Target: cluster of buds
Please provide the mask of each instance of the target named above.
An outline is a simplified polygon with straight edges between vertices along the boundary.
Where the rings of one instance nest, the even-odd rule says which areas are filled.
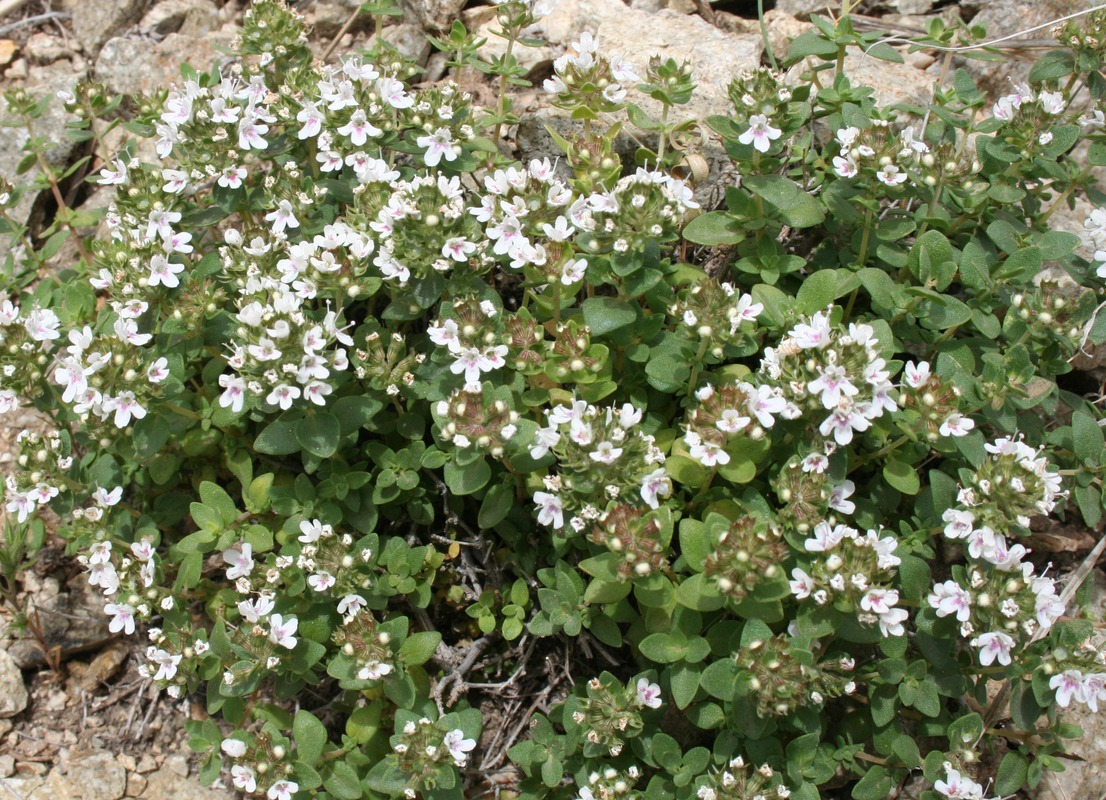
[[[848,499],[855,490],[855,486],[848,480],[836,485],[832,483],[828,474],[829,458],[836,450],[836,443],[831,440],[823,442],[822,450],[813,451],[801,459],[797,456],[792,457],[771,482],[782,505],[776,517],[783,524],[805,534],[820,522],[825,521],[835,524],[837,520],[836,514],[852,514],[855,510],[855,504]]]
[[[391,194],[370,226],[378,235],[378,247],[373,263],[385,279],[404,287],[412,277],[422,278],[433,273],[448,273],[459,265],[480,264],[483,258],[484,240],[480,229],[470,215],[465,214],[464,193],[458,177],[439,175],[418,175],[407,181],[397,181]]]
[[[502,457],[507,443],[516,435],[519,416],[504,399],[497,399],[489,386],[472,392],[466,388],[454,391],[449,398],[438,403],[435,410],[440,424],[440,438],[461,449],[475,448],[488,453],[495,458]]]
[[[165,632],[158,628],[150,628],[147,635],[151,643],[145,650],[145,662],[138,666],[138,671],[141,676],[152,680],[174,698],[180,698],[188,691],[195,690],[198,680],[197,674],[200,661],[210,650],[207,640],[189,632],[172,630]]]
[[[659,508],[660,500],[672,493],[671,480],[663,466],[664,456],[654,442],[654,438],[641,432],[642,411],[627,403],[620,408],[600,408],[577,399],[568,405],[559,405],[546,410],[547,426],[537,430],[529,452],[536,460],[553,451],[562,472],[544,478],[545,491],[535,492],[534,497],[539,509],[538,522],[564,532],[567,512],[577,512],[566,521],[572,531],[581,532],[591,523],[600,519],[607,508],[616,505],[637,505],[638,500],[651,508]]]
[[[816,665],[811,665],[792,652],[789,636],[777,635],[742,647],[734,656],[737,666],[745,675],[745,686],[755,697],[757,714],[763,718],[788,715],[805,706],[821,706],[827,699],[852,694],[857,688],[851,675],[856,663],[850,658],[832,658]]]
[[[66,485],[67,476],[73,462],[67,445],[55,431],[45,436],[37,432],[24,429],[17,436],[18,455],[14,458],[19,469],[5,477],[5,506],[7,511],[15,515],[18,523],[24,522],[37,511],[38,507],[52,501]]]
[[[342,626],[334,630],[333,641],[340,647],[343,654],[355,660],[356,668],[355,676],[358,681],[379,681],[395,670],[393,650],[390,646],[391,638],[389,632],[377,630],[377,622],[374,616],[363,608],[364,599],[347,596],[339,607],[339,612],[344,614]]]
[[[1054,27],[1051,32],[1052,36],[1057,39],[1062,46],[1066,46],[1075,51],[1075,64],[1100,64],[1106,55],[1106,12],[1096,10],[1077,20],[1069,21],[1063,25]]]
[[[623,770],[608,766],[601,771],[594,771],[588,774],[586,785],[580,786],[575,800],[639,800],[642,796],[640,792],[634,790],[634,786],[642,775],[641,770],[634,764]]]
[[[738,139],[741,144],[750,145],[760,153],[768,152],[773,142],[783,136],[780,126],[790,117],[792,92],[783,82],[783,75],[765,67],[742,71],[729,83],[728,96],[734,108],[733,121],[736,127],[744,130]]]
[[[684,440],[690,456],[705,466],[713,468],[729,464],[732,450],[736,450],[743,439],[759,440],[764,437],[765,430],[774,427],[776,415],[792,418],[799,416],[798,408],[786,400],[777,388],[769,384],[754,385],[744,381],[739,380],[717,388],[709,384],[701,387],[694,393],[699,404],[688,413]]]
[[[455,375],[463,375],[465,391],[479,393],[483,374],[496,370],[506,365],[508,347],[502,343],[500,310],[490,301],[469,297],[455,301],[449,308],[451,315],[430,326],[427,331],[431,342],[446,349],[453,360],[450,369]]]
[[[970,515],[967,534],[962,527],[951,531],[948,526],[944,533],[953,538],[961,538],[982,527],[987,527],[998,533],[1008,532],[1011,521],[1022,528],[1028,528],[1031,516],[1051,514],[1059,500],[1066,496],[1060,474],[1050,470],[1048,460],[1042,453],[1042,448],[1034,449],[1025,444],[1022,438],[1003,437],[984,446],[990,455],[970,477],[967,485],[960,488],[957,499],[963,510],[958,513]]]
[[[839,153],[832,158],[833,170],[838,177],[846,179],[875,177],[874,187],[884,186],[883,191],[895,190],[912,178],[917,182],[933,185],[938,181],[932,171],[938,166],[936,157],[924,141],[914,138],[913,127],[907,127],[897,135],[891,130],[886,120],[875,119],[867,128],[847,127],[836,131],[835,140]],[[961,169],[953,162],[941,168],[955,174]]]
[[[667,568],[667,548],[660,539],[662,526],[653,513],[631,506],[620,504],[610,509],[597,520],[591,530],[590,538],[594,543],[604,546],[619,557],[618,572],[623,578],[644,577]]]
[[[372,563],[373,553],[369,548],[356,546],[350,534],[337,534],[329,524],[314,519],[301,521],[298,541],[303,545],[295,565],[304,572],[308,586],[315,592],[342,598],[339,608],[340,613],[347,613],[350,605],[359,607],[365,603],[361,593],[371,588],[372,584],[366,568]]]
[[[61,336],[59,319],[53,311],[35,306],[26,312],[6,298],[0,305],[0,413],[6,413],[20,407],[20,397],[33,397],[37,395],[40,382],[51,361],[46,354],[52,342]]]
[[[578,40],[570,45],[570,51],[554,61],[554,75],[543,83],[544,90],[555,97],[553,103],[560,107],[583,113],[591,112],[592,116],[601,113],[611,113],[621,110],[625,104],[626,90],[622,84],[639,81],[640,77],[631,64],[616,55],[606,57],[598,54],[598,41],[588,32],[584,32]]]
[[[483,179],[486,193],[479,198],[480,204],[469,209],[470,215],[483,224],[486,240],[493,243],[490,248],[492,255],[508,261],[511,268],[525,270],[528,278],[539,283],[558,282],[569,286],[582,278],[575,272],[580,266],[574,256],[574,239],[580,231],[590,230],[594,225],[585,202],[577,198],[570,187],[557,176],[550,161],[533,159],[528,167],[514,166],[497,170]]]
[[[497,20],[503,31],[509,38],[515,38],[524,30],[534,25],[542,18],[548,15],[551,11],[551,5],[544,0],[494,0]]]
[[[644,708],[656,709],[662,705],[659,686],[643,677],[625,686],[616,678],[607,672],[600,677],[591,679],[586,685],[586,696],[576,700],[571,716],[573,721],[583,729],[585,742],[585,756],[596,756],[603,755],[618,756],[623,750],[626,740],[638,735],[643,727],[641,713]]]
[[[910,360],[904,368],[902,384],[899,388],[899,401],[903,409],[917,414],[923,431],[928,441],[935,442],[941,437],[957,437],[967,435],[975,426],[974,420],[960,411],[961,393],[958,387],[947,383],[931,371],[929,363],[923,360],[917,364]]]
[[[759,344],[755,337],[756,321],[763,308],[762,304],[754,303],[751,296],[739,292],[733,285],[708,277],[694,285],[679,292],[676,302],[669,309],[670,316],[676,320],[676,330],[685,334],[689,339],[707,344],[705,354],[716,362],[727,356],[736,357],[748,356],[757,350]]]
[[[371,331],[365,335],[364,344],[355,350],[352,357],[352,368],[355,376],[360,380],[366,381],[371,388],[394,397],[413,387],[416,379],[414,371],[426,358],[425,353],[409,352],[405,338],[397,332],[385,338],[377,331]]]
[[[508,347],[508,358],[514,371],[528,376],[540,374],[544,370],[545,364],[544,328],[538,324],[528,309],[522,308],[518,312],[506,316],[504,327],[504,339]]]
[[[839,445],[850,445],[856,433],[862,433],[870,428],[873,421],[889,411],[897,410],[886,362],[880,355],[874,329],[865,323],[850,323],[847,328],[832,325],[829,311],[815,313],[810,319],[795,326],[776,348],[766,348],[759,371],[779,389],[784,399],[816,417],[828,412],[818,423],[818,430],[822,437],[831,438]]]
[[[642,83],[637,88],[665,105],[682,105],[689,103],[696,86],[690,62],[686,60],[679,62],[672,58],[664,59],[658,55],[652,55],[649,60]]]
[[[1081,338],[1088,305],[1092,307],[1098,301],[1090,299],[1095,295],[1088,291],[1075,296],[1052,281],[1041,281],[1035,291],[1016,293],[1010,300],[1019,320],[1026,324],[1029,335],[1025,342],[1034,352],[1041,352],[1058,343],[1066,355],[1073,352]],[[1098,261],[1099,250],[1094,259]],[[1101,264],[1099,268],[1106,271]]]
[[[791,790],[783,782],[782,776],[775,772],[770,765],[764,764],[755,770],[746,764],[743,757],[737,756],[729,761],[726,767],[713,771],[699,787],[696,793],[697,800],[787,800],[791,795]]]
[[[1021,562],[1016,569],[1006,570],[976,563],[954,569],[954,578],[934,585],[926,601],[939,617],[952,617],[958,622],[960,634],[977,648],[980,663],[987,667],[996,662],[1004,667],[1012,663],[1013,654],[1029,641],[1047,631],[1064,612],[1064,606],[1057,593],[1054,580],[1046,575],[1036,575],[1033,564]]]
[[[781,564],[790,551],[787,544],[783,541],[779,527],[762,519],[745,516],[736,520],[721,532],[715,545],[705,561],[704,572],[720,591],[739,602],[744,598],[760,583],[773,580],[783,574]]]
[[[810,598],[819,605],[830,605],[843,610],[854,610],[861,624],[878,624],[883,636],[901,636],[906,632],[903,625],[909,615],[905,609],[897,607],[900,597],[898,591],[890,587],[901,559],[895,553],[898,542],[893,536],[880,536],[879,532],[870,530],[863,534],[850,527],[822,522],[815,526],[812,537],[803,542],[806,552],[823,556],[809,564],[810,573],[799,567],[792,569],[791,592],[799,600]]]
[[[690,187],[681,180],[663,172],[638,168],[633,174],[620,178],[611,189],[591,194],[587,200],[595,226],[588,236],[588,249],[619,254],[643,251],[648,245],[670,241],[677,237],[685,214],[688,210],[700,208]]]
[[[590,343],[590,329],[574,320],[557,325],[554,339],[549,346],[545,361],[545,375],[558,383],[588,384],[609,375],[610,364],[608,359],[609,351],[605,345]]]
[[[293,760],[289,752],[289,743],[284,738],[276,739],[265,729],[254,735],[246,734],[246,738],[233,737],[224,739],[220,746],[220,751],[232,761],[230,770],[232,786],[247,795],[263,794],[270,800],[289,800],[299,789],[298,784],[289,779],[293,772]]]
[[[420,791],[437,788],[440,772],[444,768],[465,766],[470,752],[476,747],[476,740],[466,737],[461,729],[442,730],[442,727],[424,716],[416,721],[410,719],[405,723],[401,733],[391,737],[393,756],[398,768],[407,778],[406,797],[415,798]]]

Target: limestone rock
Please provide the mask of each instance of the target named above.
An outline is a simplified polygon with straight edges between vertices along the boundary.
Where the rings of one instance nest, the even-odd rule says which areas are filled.
[[[6,651],[0,650],[0,718],[6,718],[14,716],[22,712],[28,704],[28,693],[21,672],[12,658]]]
[[[130,25],[136,22],[147,4],[147,0],[96,0],[92,3],[87,0],[65,0],[65,9],[71,13],[71,24],[78,40],[89,53],[95,53],[109,39],[120,34]]]
[[[453,20],[457,18],[462,8],[465,4],[465,0],[399,0],[404,12],[404,19],[430,31],[446,31],[452,24]]]
[[[16,42],[10,39],[0,39],[0,66],[10,64],[19,48]]]
[[[219,15],[214,5],[206,0],[163,0],[151,8],[142,18],[138,30],[164,36],[174,32],[189,36],[196,36],[205,34],[219,27]]]
[[[203,787],[195,778],[183,777],[167,765],[161,769],[146,776],[147,783],[145,790],[138,796],[146,800],[234,800],[235,795],[225,789],[212,787]]]
[[[126,772],[110,752],[103,751],[92,751],[79,754],[71,754],[62,765],[56,766],[47,777],[43,786],[26,796],[27,800],[118,800],[123,797],[126,786]]]
[[[984,5],[980,12],[971,18],[971,24],[982,24],[986,26],[988,39],[997,38],[1039,25],[1046,24],[1052,20],[1088,8],[1087,0],[992,0]],[[956,58],[953,65],[962,67],[972,74],[981,89],[999,95],[1009,93],[1011,80],[1019,83],[1025,81],[1032,65],[1041,51],[1030,51],[1023,53],[1015,50],[1013,57],[1001,62],[982,61]],[[1028,35],[1027,38],[1046,38],[1051,35],[1048,28]]]
[[[386,42],[397,49],[401,54],[420,64],[424,63],[430,53],[431,45],[427,40],[422,29],[414,24],[405,22],[389,26],[384,28],[381,35]],[[370,38],[368,47],[372,47],[376,36]]]
[[[48,64],[68,57],[71,49],[63,42],[61,38],[44,32],[36,32],[30,36],[24,46],[23,51],[26,57],[34,63],[41,64]]]
[[[213,32],[205,36],[196,37],[173,33],[153,47],[147,40],[120,37],[109,40],[104,46],[95,65],[96,76],[112,93],[123,94],[152,91],[180,81],[180,64],[189,63],[201,71],[206,71],[216,62],[226,58],[216,49],[216,45],[229,46],[231,35],[221,32]]]
[[[830,11],[837,12],[841,4],[835,0],[778,0],[774,10],[800,18],[808,18],[811,14],[816,13],[825,15]]]
[[[44,632],[47,646],[58,650],[63,660],[74,653],[95,648],[113,638],[107,628],[108,617],[103,612],[104,598],[79,575],[72,583],[69,590],[51,595],[47,592],[36,593],[29,601],[27,613],[37,613]],[[21,669],[44,667],[46,661],[37,643],[29,639],[20,639],[9,645],[8,652]]]

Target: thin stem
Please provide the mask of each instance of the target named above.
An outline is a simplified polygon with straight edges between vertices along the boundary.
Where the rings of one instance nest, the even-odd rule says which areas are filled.
[[[499,75],[497,95],[497,117],[493,140],[498,149],[504,117],[506,113],[507,96],[506,98],[507,74],[506,70],[509,68],[516,39],[516,32],[512,30],[509,37],[506,52],[502,64],[503,71]],[[489,160],[496,154],[489,154]]]
[[[870,239],[871,227],[873,211],[869,206],[866,210],[859,255],[858,258],[858,268],[864,267],[867,259]]]

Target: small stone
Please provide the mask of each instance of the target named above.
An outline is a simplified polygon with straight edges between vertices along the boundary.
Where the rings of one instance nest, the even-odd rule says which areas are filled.
[[[7,778],[15,774],[15,761],[14,756],[8,754],[0,756],[0,778]]]
[[[18,46],[13,40],[7,39],[0,39],[0,66],[6,65],[12,62],[15,54],[18,50]]]
[[[67,57],[71,51],[60,38],[43,32],[36,32],[29,37],[23,49],[25,54],[32,62],[40,64],[48,64]]]
[[[140,796],[145,800],[234,800],[235,795],[224,789],[203,787],[195,778],[183,778],[168,769],[161,769],[149,775],[147,779],[148,783],[146,789]]]
[[[183,61],[203,71],[221,57],[216,47],[229,45],[231,34],[212,33],[199,37],[173,33],[152,48],[147,40],[125,37],[113,38],[105,44],[96,63],[95,72],[111,93],[122,94],[154,91],[180,81],[180,66]]]
[[[411,59],[417,63],[422,64],[429,54],[431,47],[422,28],[407,22],[385,27],[381,34],[385,41],[394,47],[404,56]]]
[[[187,777],[189,773],[188,763],[186,757],[182,755],[173,755],[166,758],[163,768],[181,777]]]
[[[127,777],[125,796],[130,797],[139,797],[146,789],[148,785],[147,779],[142,775],[135,773],[130,773]]]
[[[29,73],[27,61],[23,58],[19,58],[12,62],[5,74],[5,76],[13,80],[23,80],[27,78]]]
[[[7,736],[13,730],[13,723],[8,720],[0,719],[0,745],[4,742]]]
[[[219,23],[218,12],[208,0],[163,0],[156,4],[142,17],[139,27],[141,31],[163,36],[173,33],[181,33],[187,35],[200,35],[214,29]]]
[[[47,777],[44,789],[50,792],[49,797],[70,800],[117,800],[123,796],[126,786],[126,773],[122,766],[116,762],[112,754],[104,751],[91,751],[77,755],[71,754],[65,763],[65,771],[63,775],[60,767],[55,767]]]
[[[27,706],[29,697],[22,675],[18,667],[7,651],[0,650],[0,718],[12,717],[22,712]]]
[[[157,761],[149,753],[144,753],[140,758],[137,765],[136,771],[142,774],[146,774],[155,771],[158,767]]]
[[[78,40],[89,52],[94,53],[112,36],[117,35],[131,24],[137,21],[146,5],[148,0],[97,0],[92,3],[87,0],[65,0],[65,9],[71,13],[71,24]]]
[[[116,760],[129,772],[135,772],[137,769],[137,763],[135,758],[129,754],[116,754]]]
[[[119,671],[126,659],[129,651],[127,646],[121,642],[114,642],[102,651],[87,665],[81,665],[83,668],[74,673],[80,688],[88,692],[93,692],[104,684]],[[78,665],[75,663],[70,665],[71,671]]]

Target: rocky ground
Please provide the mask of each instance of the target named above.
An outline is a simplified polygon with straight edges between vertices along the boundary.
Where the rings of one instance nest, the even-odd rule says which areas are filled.
[[[161,696],[137,673],[136,640],[118,641],[108,634],[98,598],[91,594],[79,570],[53,542],[23,581],[21,599],[49,652],[5,629],[10,617],[0,609],[0,800],[116,800],[131,797],[159,800],[232,797],[225,788],[201,788],[188,755],[182,721],[204,718],[203,705]],[[80,78],[93,77],[114,93],[148,92],[179,79],[182,61],[206,69],[234,37],[246,0],[0,0],[0,71],[0,91],[19,86],[43,95],[71,89]],[[603,48],[639,58],[651,53],[692,59],[699,82],[698,97],[687,111],[699,117],[725,111],[725,87],[736,70],[761,64],[766,52],[752,0],[553,0],[554,11],[535,34],[549,43],[520,55],[538,84],[570,41],[584,31],[597,31]],[[953,3],[930,0],[886,0],[863,4],[860,23],[899,37],[918,34],[931,14],[985,23],[991,36],[1010,34],[1087,7],[1086,0],[981,0]],[[458,14],[470,29],[491,28],[495,12],[480,0],[400,0],[408,13],[384,28],[383,37],[426,66],[428,80],[443,77],[443,57],[432,54],[423,33],[446,30]],[[1097,799],[1106,795],[1106,716],[1070,715],[1086,732],[1067,773],[1051,778],[1036,796],[1040,800]],[[851,77],[874,87],[882,102],[928,103],[942,65],[930,55],[910,54],[904,66],[855,57],[846,64]],[[361,0],[301,0],[295,4],[313,26],[316,52],[337,55],[369,45],[368,18],[351,19]],[[986,88],[1002,92],[1010,79],[1023,80],[1033,57],[1049,44],[1047,27],[1004,47],[1012,60],[1004,65],[955,59],[953,65],[969,69]],[[565,125],[563,118],[543,104],[540,91],[521,90],[514,104],[526,121],[513,134],[516,146],[529,156],[552,152],[544,126]],[[808,14],[840,6],[827,0],[766,0],[769,46],[782,54],[790,37],[804,31]],[[27,134],[17,128],[0,128],[0,175],[13,179]],[[15,435],[26,426],[42,430],[44,422],[28,411],[0,428],[0,468],[10,461]],[[1053,544],[1074,564],[1096,539],[1087,531],[1061,531]],[[38,133],[61,138],[60,104],[55,104]],[[1078,209],[1057,224],[1080,234],[1087,209]],[[16,212],[42,228],[41,212],[31,198]],[[477,75],[449,75],[479,96],[485,89]],[[52,156],[59,164],[75,156],[63,145]],[[94,194],[85,202],[105,204],[108,197]],[[63,249],[56,259],[72,257]]]

